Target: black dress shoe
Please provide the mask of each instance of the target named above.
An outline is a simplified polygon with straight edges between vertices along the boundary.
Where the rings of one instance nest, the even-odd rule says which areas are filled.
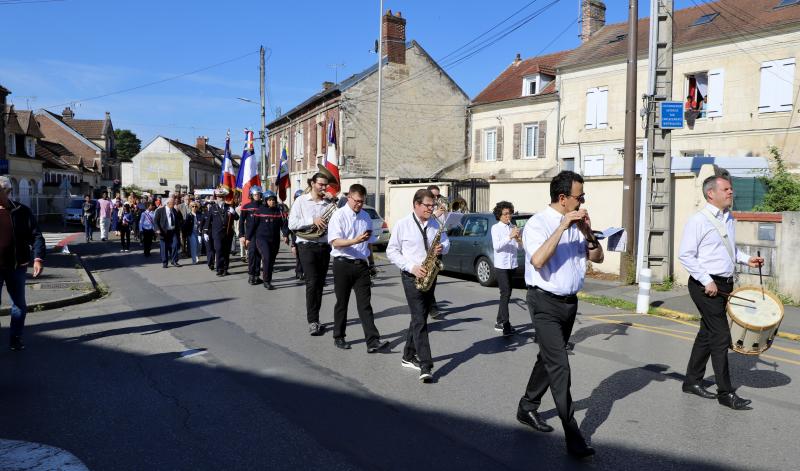
[[[337,348],[347,350],[347,349],[351,349],[351,346],[345,342],[346,341],[342,338],[338,338],[334,339],[334,344]]]
[[[748,406],[752,401],[748,399],[744,399],[740,397],[734,393],[729,393],[725,394],[719,394],[717,397],[719,404],[729,407],[735,410],[745,410],[750,409]]]
[[[254,285],[254,278],[251,276],[249,276],[248,279],[248,284],[253,285]]]
[[[595,455],[596,451],[593,447],[586,445],[581,446],[567,446],[567,451],[569,455],[575,458],[581,459],[589,457]]]
[[[216,276],[218,277],[222,277],[223,275],[223,273],[221,272],[216,272]]]
[[[258,277],[254,277],[253,282],[254,286],[255,285],[263,283],[263,280]]]
[[[163,264],[162,267],[164,268],[168,268],[168,265],[167,264]]]
[[[214,271],[215,271],[215,267],[211,266],[208,266],[209,270]]]
[[[225,270],[223,273],[223,276],[227,276],[231,274],[227,271],[229,270]]]
[[[713,399],[717,397],[717,395],[707,390],[698,384],[688,385],[685,382],[682,387],[683,392],[696,395],[703,398],[709,399]]]
[[[517,419],[519,422],[529,426],[537,431],[546,433],[551,432],[554,430],[552,426],[548,425],[545,420],[541,418],[537,411],[526,411],[528,412],[518,410],[517,415]]]
[[[271,282],[266,282],[265,285],[266,289],[269,290],[275,290],[274,284],[273,286]]]
[[[369,354],[374,353],[375,353],[385,348],[389,345],[389,342],[384,340],[385,341],[377,341],[370,345],[367,350]]]
[[[180,267],[181,266],[178,262],[175,262],[171,264],[176,267]]]

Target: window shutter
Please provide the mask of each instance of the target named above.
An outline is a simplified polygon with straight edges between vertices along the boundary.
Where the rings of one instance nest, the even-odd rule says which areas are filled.
[[[476,129],[475,131],[473,151],[473,157],[475,162],[479,162],[481,157],[481,150],[482,146],[481,137],[484,131],[480,129]]]
[[[710,117],[718,117],[722,116],[723,112],[724,82],[724,69],[715,69],[708,72],[708,89],[706,106],[707,116]]]
[[[795,58],[776,61],[777,75],[776,79],[775,98],[774,106],[776,107],[776,111],[791,111],[793,104],[793,90],[795,63]]]
[[[595,95],[597,103],[596,102],[597,108],[597,128],[606,128],[608,124],[608,91],[607,87],[603,87],[598,89]]]
[[[773,108],[773,94],[775,74],[775,65],[772,61],[762,63],[760,71],[760,91],[759,112],[768,112],[775,111]]]
[[[597,121],[597,107],[596,102],[597,90],[596,88],[592,88],[587,90],[586,95],[586,114],[585,123],[586,129],[595,129]]]
[[[538,121],[538,142],[537,157],[542,158],[546,158],[546,143],[547,125],[547,121]]]
[[[512,158],[515,160],[520,159],[521,149],[521,136],[522,124],[518,123],[513,126],[513,143]]]
[[[316,157],[317,151],[317,138],[318,130],[317,132],[318,125],[312,120],[308,120],[307,123],[308,123],[307,130],[305,135],[306,139],[310,146],[310,154]]]
[[[496,161],[503,161],[503,142],[504,144],[503,133],[504,127],[500,126],[496,128]]]

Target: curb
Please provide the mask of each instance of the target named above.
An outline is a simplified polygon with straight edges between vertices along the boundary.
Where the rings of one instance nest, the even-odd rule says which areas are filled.
[[[86,268],[79,254],[71,254],[76,257],[83,271],[79,271],[84,282],[91,282],[93,290],[78,296],[61,298],[52,300],[29,305],[27,314],[60,308],[84,303],[98,298],[103,296],[94,277]],[[0,316],[5,316],[10,315],[10,308],[4,308],[0,310]]]

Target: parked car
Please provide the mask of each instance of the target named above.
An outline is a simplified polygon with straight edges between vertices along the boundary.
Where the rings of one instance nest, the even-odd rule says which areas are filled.
[[[63,212],[63,216],[65,223],[74,223],[81,224],[81,218],[83,214],[83,210],[84,198],[72,198],[68,203]],[[93,206],[96,211],[97,204],[96,200],[91,200]]]
[[[496,280],[493,263],[493,247],[491,233],[491,228],[497,221],[492,213],[471,213],[464,215],[459,226],[449,229],[447,234],[450,241],[450,251],[442,257],[445,271],[475,276],[482,286],[496,286]],[[525,257],[524,252],[521,247],[518,253],[518,267],[514,274],[514,278],[524,278]],[[532,214],[528,213],[518,214],[512,215],[512,223],[522,229]]]
[[[362,209],[370,215],[373,223],[373,235],[377,235],[377,240],[372,246],[377,250],[385,250],[388,244],[391,234],[387,224],[384,220],[373,207],[364,205]]]

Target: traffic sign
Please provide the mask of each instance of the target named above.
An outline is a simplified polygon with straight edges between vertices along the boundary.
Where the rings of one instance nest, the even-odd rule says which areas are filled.
[[[659,127],[662,129],[680,129],[684,127],[684,110],[682,102],[672,101],[659,102],[660,110],[660,118]]]

